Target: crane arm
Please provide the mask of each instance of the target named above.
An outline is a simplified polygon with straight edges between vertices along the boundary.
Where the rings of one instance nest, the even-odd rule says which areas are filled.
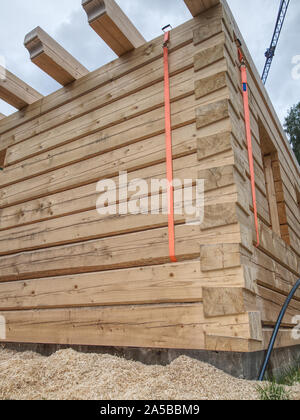
[[[287,12],[289,6],[290,0],[281,0],[280,7],[278,15],[274,32],[270,46],[266,52],[265,55],[266,57],[266,61],[262,76],[262,80],[264,84],[266,83],[272,63],[275,53],[280,36],[281,32]]]

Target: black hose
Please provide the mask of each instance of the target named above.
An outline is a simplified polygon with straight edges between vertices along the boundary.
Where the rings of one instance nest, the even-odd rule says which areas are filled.
[[[289,305],[297,290],[300,286],[300,279],[299,279],[293,288],[288,297],[281,311],[278,319],[271,339],[270,342],[265,360],[258,380],[263,381],[265,374],[273,349],[279,330],[281,324],[286,312]]]

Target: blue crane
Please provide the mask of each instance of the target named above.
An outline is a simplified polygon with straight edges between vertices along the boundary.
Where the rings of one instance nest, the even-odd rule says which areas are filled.
[[[271,66],[275,53],[276,49],[284,22],[287,12],[290,1],[291,0],[281,0],[280,7],[278,15],[275,29],[271,43],[270,47],[267,50],[265,54],[266,59],[266,63],[263,71],[262,78],[263,83],[265,84],[267,80]]]

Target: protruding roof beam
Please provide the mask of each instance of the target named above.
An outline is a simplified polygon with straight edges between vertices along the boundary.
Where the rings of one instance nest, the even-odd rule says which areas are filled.
[[[34,63],[59,83],[64,86],[89,73],[89,71],[61,46],[41,28],[39,26],[25,36],[24,44],[30,54],[30,57],[33,63]]]
[[[0,98],[17,109],[21,109],[35,102],[43,97],[42,95],[28,85],[6,69],[0,66],[0,74],[5,75],[0,77]]]
[[[121,56],[130,51],[143,45],[146,41],[140,33],[114,0],[82,0],[82,5],[87,14],[89,24],[95,31],[118,56]]]
[[[191,13],[194,17],[205,11],[210,8],[215,6],[221,3],[221,0],[184,0]]]

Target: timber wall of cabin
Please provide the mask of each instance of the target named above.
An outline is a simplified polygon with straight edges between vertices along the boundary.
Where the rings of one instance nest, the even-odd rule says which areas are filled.
[[[129,179],[165,178],[165,159],[162,36],[14,114],[0,121],[0,154],[5,169],[0,174],[0,313],[6,322],[6,342],[217,350],[249,352],[265,349],[281,306],[300,273],[299,168],[287,145],[287,141],[259,82],[248,53],[250,101],[261,245],[256,248],[239,66],[234,37],[240,35],[227,7],[216,6],[171,32],[170,59],[174,170],[174,179],[205,179],[205,219],[201,226],[187,226],[181,216],[176,216],[176,253],[179,263],[169,263],[167,215],[99,216],[95,209],[97,197],[96,182],[105,178],[118,179],[119,171],[128,171]],[[277,343],[278,347],[298,345],[300,340],[292,340],[291,331],[295,324],[294,316],[300,314],[300,291],[287,312]]]

